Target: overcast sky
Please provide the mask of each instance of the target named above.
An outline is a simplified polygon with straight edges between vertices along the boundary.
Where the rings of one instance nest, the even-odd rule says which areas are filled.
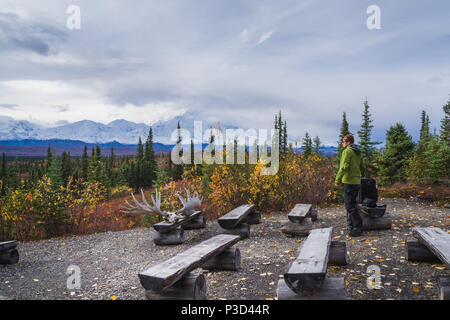
[[[359,129],[364,99],[368,99],[374,121],[373,139],[384,140],[386,130],[397,121],[402,122],[416,140],[418,134],[421,110],[426,110],[430,115],[433,127],[439,128],[439,121],[443,117],[442,106],[450,97],[450,0],[426,0],[293,1],[186,0],[130,1],[107,0],[71,1],[0,0],[0,114],[46,125],[89,119],[105,123],[119,118],[150,124],[189,111],[203,119],[215,120],[245,128],[272,128],[274,114],[281,109],[288,123],[288,133],[293,137],[302,137],[307,130],[312,137],[318,135],[325,144],[336,144],[343,111],[347,112],[351,130],[354,134]],[[381,30],[368,30],[366,23],[368,6],[374,4],[381,8]],[[69,30],[65,24],[69,16],[66,11],[69,5],[78,5],[81,10],[81,30]]]

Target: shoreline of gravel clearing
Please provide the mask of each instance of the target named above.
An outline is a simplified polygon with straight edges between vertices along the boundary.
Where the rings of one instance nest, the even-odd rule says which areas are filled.
[[[156,246],[153,242],[154,228],[141,228],[117,232],[109,232],[22,243],[18,247],[21,261],[14,265],[0,265],[0,295],[14,299],[76,300],[81,299],[145,299],[145,294],[136,274],[161,262],[190,247],[219,233],[218,221],[208,221],[206,229],[186,230],[186,243],[174,246]],[[365,231],[361,237],[349,238],[346,234],[346,222],[345,209],[342,205],[318,209],[318,220],[313,222],[313,228],[333,227],[332,240],[346,242],[348,266],[329,266],[327,273],[329,277],[345,277],[348,299],[413,299],[438,300],[437,277],[450,275],[444,264],[413,263],[406,260],[405,241],[412,239],[412,227],[439,227],[449,233],[450,209],[403,199],[382,199],[378,204],[387,204],[387,209],[393,220],[392,230]],[[281,221],[286,219],[287,213],[263,214],[262,224],[252,225],[250,238],[242,240],[233,247],[241,249],[241,271],[208,272],[198,268],[194,272],[203,273],[207,282],[207,299],[276,299],[276,286],[287,265],[296,257],[299,246],[304,237],[291,237],[281,232]],[[367,268],[370,264],[380,266],[382,287],[376,290],[367,288]],[[81,289],[68,290],[66,284],[68,276],[67,268],[72,265],[79,266],[81,273]]]

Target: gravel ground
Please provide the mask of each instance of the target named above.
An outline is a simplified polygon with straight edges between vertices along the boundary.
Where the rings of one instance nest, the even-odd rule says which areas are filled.
[[[145,299],[144,292],[137,277],[137,273],[219,233],[217,222],[209,222],[206,229],[185,231],[187,240],[183,245],[157,247],[153,242],[154,229],[139,229],[24,243],[19,244],[20,262],[14,265],[0,266],[0,295],[18,299]],[[319,219],[313,223],[313,228],[333,227],[333,240],[346,241],[348,265],[343,267],[328,266],[328,276],[346,278],[348,299],[422,299],[429,300],[438,299],[437,276],[450,275],[444,264],[412,263],[405,260],[406,254],[405,240],[413,239],[411,232],[412,227],[423,227],[436,226],[448,231],[449,227],[450,210],[402,199],[382,199],[379,204],[388,204],[388,211],[393,217],[393,230],[363,232],[362,237],[352,238],[346,237],[345,208],[341,206],[318,209]],[[207,280],[207,299],[276,299],[276,284],[289,262],[296,257],[302,237],[290,237],[281,232],[281,220],[286,219],[286,214],[273,214],[264,215],[262,224],[251,226],[251,237],[236,244],[242,255],[241,272],[207,272],[199,269],[194,272],[203,272]],[[382,287],[376,290],[366,288],[368,265],[378,265],[381,270]],[[67,268],[71,265],[79,266],[81,273],[81,289],[67,290]]]

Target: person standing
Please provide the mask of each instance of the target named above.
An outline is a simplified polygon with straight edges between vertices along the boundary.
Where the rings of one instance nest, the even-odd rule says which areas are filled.
[[[361,182],[361,177],[365,169],[363,163],[361,152],[358,146],[354,144],[354,139],[353,135],[349,134],[343,138],[342,145],[343,149],[338,172],[335,179],[335,185],[337,186],[342,182],[344,186],[344,201],[347,214],[347,224],[350,236],[355,237],[360,236],[362,232],[362,220],[358,212],[357,205],[357,198]]]

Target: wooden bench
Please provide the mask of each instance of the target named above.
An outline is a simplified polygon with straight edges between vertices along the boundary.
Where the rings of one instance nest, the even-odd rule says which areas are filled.
[[[161,222],[154,224],[153,227],[157,232],[153,239],[155,244],[160,245],[174,245],[183,243],[185,241],[185,237],[184,230],[188,230],[204,228],[206,225],[206,220],[202,215],[202,211],[195,211],[192,215],[188,216],[182,220],[175,222],[176,223]]]
[[[138,274],[140,282],[145,289],[147,299],[172,299],[195,300],[201,300],[206,298],[206,282],[202,274],[194,274],[190,272],[199,267],[210,270],[239,270],[240,266],[240,253],[239,249],[229,248],[239,241],[240,237],[236,235],[220,234],[200,243],[177,255]]]
[[[246,204],[238,207],[234,209],[228,213],[218,219],[218,223],[222,229],[222,233],[228,234],[239,235],[242,239],[250,237],[250,224],[257,224],[261,223],[261,214],[257,211],[255,211],[255,205],[251,204]]]
[[[307,236],[312,229],[312,221],[317,220],[317,210],[313,209],[311,204],[296,204],[293,208],[288,215],[288,220],[282,220],[282,232],[290,235]]]
[[[345,244],[337,242],[332,245],[331,236],[332,232],[332,228],[325,228],[321,229],[313,229],[301,245],[297,258],[289,264],[284,274],[284,280],[278,282],[277,293],[278,300],[291,299],[338,299],[346,299],[346,288],[343,278],[326,278],[327,267],[329,263],[345,264]],[[331,255],[334,261],[330,261]]]
[[[414,228],[412,231],[414,237],[418,239],[419,243],[426,247],[431,253],[449,268],[450,266],[450,235],[446,232],[439,228],[432,227],[430,228]]]
[[[0,242],[0,264],[14,264],[18,262],[19,258],[19,254],[17,249],[16,248],[18,244],[18,240],[11,240],[13,241]]]
[[[418,241],[407,241],[407,245],[406,248],[408,261],[431,262],[443,262],[449,269],[450,263],[450,234],[439,228],[433,227],[427,228],[414,228],[412,231],[414,237],[418,239]],[[440,300],[450,300],[450,277],[442,277],[438,279],[439,293]]]

